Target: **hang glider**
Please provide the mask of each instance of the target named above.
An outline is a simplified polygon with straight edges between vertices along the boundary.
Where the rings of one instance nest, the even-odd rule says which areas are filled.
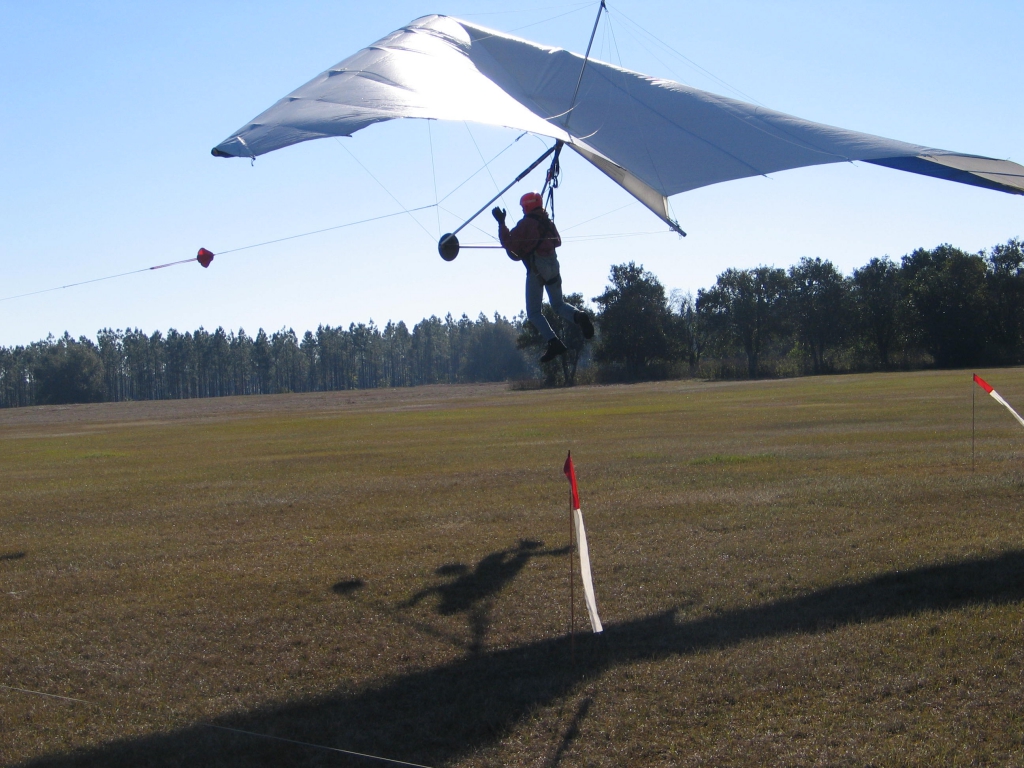
[[[562,141],[632,194],[677,232],[679,226],[669,217],[668,196],[726,181],[813,165],[860,161],[1014,194],[1024,194],[1024,167],[1013,162],[925,147],[821,124],[596,61],[562,49],[547,47],[447,16],[431,15],[417,20],[337,64],[274,104],[212,150],[216,157],[253,157],[307,140],[350,135],[375,123],[403,117],[466,121],[527,131]]]

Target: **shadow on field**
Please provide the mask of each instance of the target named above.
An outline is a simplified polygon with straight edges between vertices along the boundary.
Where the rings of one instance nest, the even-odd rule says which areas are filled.
[[[735,645],[744,641],[823,632],[849,625],[911,615],[925,611],[946,611],[977,604],[1002,604],[1024,600],[1024,550],[998,556],[890,573],[861,582],[823,589],[806,595],[677,623],[674,611],[605,626],[605,634],[577,637],[575,667],[569,664],[569,643],[564,637],[466,656],[446,665],[401,676],[362,691],[282,704],[217,718],[217,725],[435,766],[440,766],[496,741],[536,708],[549,705],[615,666]],[[76,754],[51,756],[27,764],[32,766],[275,765],[370,765],[369,761],[197,726],[114,743]],[[574,736],[571,726],[555,756],[559,758]],[[575,723],[587,713],[582,708]]]
[[[580,704],[573,718],[565,732],[549,764],[550,768],[557,766],[573,741],[578,737],[581,723],[586,717],[592,704],[592,698],[587,697]]]
[[[349,595],[365,587],[365,583],[362,579],[356,578],[355,579],[343,580],[336,583],[332,586],[332,590],[335,594],[344,595]]]
[[[16,560],[20,559],[25,558],[27,553],[23,551],[15,552],[0,554],[0,561],[5,561]]]
[[[508,583],[512,581],[532,558],[546,556],[559,556],[568,554],[571,550],[569,546],[555,550],[542,550],[543,542],[529,539],[521,539],[516,547],[492,552],[481,559],[472,570],[463,563],[445,564],[434,572],[439,576],[453,579],[449,581],[421,589],[400,607],[413,607],[426,597],[436,594],[440,597],[436,612],[441,615],[467,614],[473,639],[467,649],[474,653],[482,652],[491,623],[490,616],[494,599]]]

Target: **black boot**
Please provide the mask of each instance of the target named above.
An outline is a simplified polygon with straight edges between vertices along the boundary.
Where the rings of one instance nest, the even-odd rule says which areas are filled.
[[[546,363],[554,359],[567,351],[567,347],[565,345],[559,338],[555,337],[550,340],[546,351],[540,358],[540,363]]]
[[[574,322],[581,328],[584,338],[588,340],[592,339],[595,333],[594,327],[588,315],[584,312],[580,311],[575,311],[573,318]]]

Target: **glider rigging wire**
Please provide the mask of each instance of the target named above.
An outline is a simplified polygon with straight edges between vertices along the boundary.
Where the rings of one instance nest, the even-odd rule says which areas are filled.
[[[541,7],[537,7],[504,11],[490,12],[467,13],[453,12],[451,15],[462,17],[492,16],[501,15],[521,15],[528,12],[559,10],[563,8],[572,8],[580,10],[584,7],[592,4],[590,0],[586,0],[586,2],[580,2],[555,6],[550,5]]]
[[[638,201],[633,201],[617,208],[599,215],[583,221],[561,230],[563,233],[579,227],[596,220],[610,215],[629,207],[636,205]]]
[[[616,13],[648,38],[704,74],[728,90],[749,101],[768,110],[766,105],[725,81],[687,57],[643,27],[625,14],[616,6]],[[839,158],[845,162],[854,163],[849,157],[824,150],[805,141],[797,140],[793,137],[784,138],[789,133],[779,126],[775,126],[779,133],[768,134],[777,139],[785,141],[799,148],[816,152],[829,156]],[[683,80],[674,70],[653,53],[650,46],[631,32],[628,26],[622,26],[623,31],[630,35],[647,53],[664,66],[673,76]],[[749,122],[738,116],[728,113],[746,127],[765,132],[764,128],[753,122]],[[751,165],[744,163],[764,178],[771,179],[770,175],[755,168]],[[616,55],[619,60],[619,66],[623,67],[616,43]],[[725,151],[721,146],[710,144],[717,149]],[[611,14],[609,10],[609,28],[611,28]]]
[[[639,31],[646,35],[665,49],[723,86],[747,100],[760,106],[767,108],[764,104],[731,85],[680,52],[647,30],[634,20],[628,16],[616,4],[615,9],[616,13],[632,25]]]
[[[493,233],[486,230],[474,223],[470,223],[469,226],[481,233],[486,237],[488,237],[497,242],[497,238]],[[459,218],[459,214],[456,213],[447,208],[441,206],[441,210],[455,218]]]
[[[439,236],[441,231],[440,214],[438,203],[438,199],[437,184],[433,145],[432,141],[431,120],[427,118],[426,122],[427,126],[428,138],[430,149],[432,176],[435,201],[434,207],[437,219],[437,230]]]
[[[490,173],[489,166],[499,157],[521,139],[525,136],[532,135],[527,132],[523,132],[518,136],[508,145],[489,160],[484,162],[484,165],[464,180],[438,201],[439,203],[444,201],[485,169]],[[496,190],[498,183],[494,182]],[[492,181],[495,181],[491,175]]]
[[[619,233],[610,233],[562,238],[563,243],[574,242],[574,243],[625,238],[630,237],[671,234],[671,230],[657,230],[655,231]],[[504,246],[497,244],[468,244],[464,245],[460,244],[460,250],[465,249],[487,249],[504,250]]]
[[[632,116],[638,132],[641,137],[648,159],[660,186],[664,189],[664,184],[657,164],[654,160],[645,131],[642,130],[638,115],[637,100],[633,97],[629,87],[629,82],[624,72],[621,72],[622,86],[628,97],[631,109]],[[622,62],[610,13],[609,15],[608,28],[618,61],[620,69],[623,69]]]
[[[601,0],[590,38],[589,39],[583,62],[572,97],[566,120],[565,127],[567,131],[572,115],[572,111],[575,106],[582,80],[585,73],[594,39],[596,35],[602,12],[607,10],[605,0]]]
[[[415,216],[412,216],[412,211],[406,208],[402,202],[360,161],[337,137],[335,140],[352,158],[402,209],[404,213],[408,213],[409,215],[424,232],[433,243],[433,236]]]
[[[552,21],[584,10],[591,4],[587,3],[586,5],[564,13],[522,26],[509,30],[509,32],[515,32]]]
[[[490,163],[485,159],[481,150],[471,130],[468,122],[462,121],[474,145],[481,160],[484,164],[484,168],[486,169],[494,187],[496,190],[500,189],[489,167]],[[504,206],[509,207],[502,194],[501,198]]]

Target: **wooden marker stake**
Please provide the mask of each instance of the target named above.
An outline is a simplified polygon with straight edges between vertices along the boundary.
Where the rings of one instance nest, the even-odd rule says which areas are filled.
[[[572,490],[570,486],[569,499],[570,546],[570,641],[571,663],[574,667],[574,645],[575,629],[574,606],[574,590],[575,572],[574,565],[575,545]]]

